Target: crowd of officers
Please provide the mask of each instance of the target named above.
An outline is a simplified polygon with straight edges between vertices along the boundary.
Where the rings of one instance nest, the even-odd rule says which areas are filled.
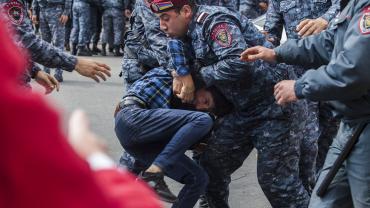
[[[28,6],[32,21],[43,40],[51,43],[55,46],[63,50],[71,51],[71,55],[86,56],[90,56],[100,54],[105,57],[109,51],[116,56],[122,56],[122,52],[124,40],[124,35],[126,31],[126,22],[130,17],[135,4],[134,0],[36,0],[32,0]],[[268,2],[265,0],[258,1],[254,0],[243,0],[239,2],[232,0],[225,0],[227,1],[211,2],[206,1],[198,3],[204,4],[224,6],[234,10],[238,10],[249,18],[255,18],[264,14],[267,10]],[[59,82],[63,82],[62,69],[56,67],[55,77]],[[45,66],[44,71],[50,74],[50,69]],[[97,46],[101,40],[101,49]]]
[[[99,2],[51,0],[34,0],[28,3],[32,22],[39,24],[41,38],[62,50],[53,48],[35,36],[21,0],[1,0],[3,16],[15,26],[17,34],[14,40],[30,51],[30,74],[40,74],[33,61],[49,67],[60,67],[54,75],[57,80],[63,81],[61,70],[77,70],[80,74],[98,80],[110,75],[108,66],[75,56],[90,56],[95,53],[107,54],[106,47],[112,48],[115,56],[123,56],[122,73],[127,91],[138,89],[138,81],[163,73],[176,67],[176,58],[168,49],[171,38],[176,38],[193,52],[189,54],[180,52],[178,58],[186,57],[186,67],[192,68],[192,74],[182,74],[198,79],[208,91],[211,86],[231,106],[231,110],[217,117],[208,139],[207,148],[198,159],[209,180],[200,207],[228,207],[230,176],[240,167],[254,147],[258,153],[258,180],[265,195],[273,207],[308,207],[335,207],[342,203],[353,204],[357,207],[368,207],[370,197],[362,194],[369,190],[368,184],[357,185],[359,195],[352,193],[353,198],[345,198],[349,193],[332,192],[326,199],[310,198],[320,170],[329,168],[323,164],[327,153],[339,126],[338,115],[356,119],[362,115],[357,109],[366,105],[367,94],[362,100],[352,101],[355,97],[341,95],[337,88],[345,89],[346,95],[351,93],[347,88],[363,94],[364,89],[352,83],[361,78],[345,70],[356,64],[345,60],[337,60],[337,68],[343,69],[340,74],[330,71],[332,53],[358,61],[356,57],[363,57],[362,53],[339,54],[352,45],[333,48],[334,42],[348,36],[354,42],[366,42],[363,37],[370,33],[370,13],[369,2],[364,0],[352,0],[340,16],[339,11],[349,2],[342,0],[294,0],[246,1],[221,0],[215,1],[203,0],[195,1],[177,0],[167,1],[161,0],[128,2],[108,0]],[[120,162],[134,173],[145,170],[135,158],[124,152]],[[182,78],[183,86],[177,95],[186,102],[193,99],[195,89],[186,87],[186,79]],[[340,139],[355,129],[356,121],[342,124],[338,134]],[[249,20],[266,13],[266,20],[262,33]],[[322,69],[323,77],[315,77],[315,73],[306,70],[326,64],[330,69]],[[286,98],[278,90],[284,91],[287,85],[296,92],[296,96]],[[284,27],[288,38],[288,44],[279,47]],[[262,46],[266,48],[248,51],[240,58],[242,51],[255,46]],[[282,80],[298,80],[293,87],[284,83],[280,84]],[[332,100],[341,99],[346,101],[328,105],[326,97]],[[344,84],[333,81],[332,77],[340,79],[341,75],[350,78],[342,80]],[[276,47],[274,56],[264,56],[270,49]],[[360,178],[369,178],[367,170],[362,170]],[[125,32],[125,18],[129,18],[129,29]],[[359,18],[355,29],[351,17]],[[71,55],[61,52],[65,48],[71,50]],[[151,69],[166,69],[148,74]],[[102,49],[97,48],[101,36]],[[340,179],[348,180],[343,172]],[[347,27],[355,32],[345,33]],[[174,77],[182,76],[180,69]],[[277,64],[278,61],[294,65]],[[327,89],[335,90],[335,96]],[[329,151],[332,160],[335,153]],[[255,60],[254,55],[264,60]],[[354,181],[356,177],[347,176]],[[333,115],[333,108],[338,113]],[[362,153],[366,150],[356,149]],[[72,32],[68,34],[68,26]],[[181,207],[175,203],[174,207]]]

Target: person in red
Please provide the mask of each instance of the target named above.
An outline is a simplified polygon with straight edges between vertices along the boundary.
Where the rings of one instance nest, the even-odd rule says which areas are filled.
[[[2,43],[0,57],[0,134],[0,207],[13,208],[127,208],[157,208],[161,207],[154,193],[140,181],[136,181],[134,177],[126,171],[115,168],[113,163],[98,144],[96,137],[88,128],[87,119],[79,111],[74,115],[70,124],[71,146],[61,130],[58,115],[40,96],[25,90],[18,85],[17,78],[22,72],[26,63],[19,48],[15,47],[4,26],[4,22],[0,18],[0,42]]]

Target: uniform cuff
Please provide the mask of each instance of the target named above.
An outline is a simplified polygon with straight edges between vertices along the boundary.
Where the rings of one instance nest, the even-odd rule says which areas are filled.
[[[31,73],[31,78],[34,79],[39,71],[42,70],[38,67],[34,66],[32,66]]]
[[[75,56],[70,55],[65,52],[63,53],[67,56],[65,60],[65,66],[61,67],[65,70],[71,72],[74,70],[77,64],[77,57]]]
[[[185,66],[178,66],[176,70],[176,73],[180,76],[185,76],[190,74],[189,68]]]
[[[298,79],[295,83],[294,88],[295,94],[298,99],[303,99],[304,97],[303,92],[304,84],[299,80]]]
[[[276,58],[276,62],[279,63],[283,63],[284,61],[282,56],[281,55],[280,51],[280,47],[277,47],[273,49],[275,52]]]

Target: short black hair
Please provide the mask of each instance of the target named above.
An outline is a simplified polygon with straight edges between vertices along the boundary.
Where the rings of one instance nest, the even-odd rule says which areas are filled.
[[[190,6],[192,10],[196,7],[196,4],[194,0],[187,0],[188,3],[183,6],[188,5]],[[180,7],[174,7],[174,9],[176,13],[180,13],[180,10],[184,7],[182,6]]]

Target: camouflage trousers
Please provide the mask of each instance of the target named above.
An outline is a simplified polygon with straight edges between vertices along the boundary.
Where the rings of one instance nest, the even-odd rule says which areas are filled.
[[[300,141],[300,172],[302,180],[306,189],[310,194],[315,185],[317,176],[322,167],[329,148],[338,129],[339,121],[333,118],[330,107],[325,103],[321,103],[305,100],[299,100],[291,105],[292,112],[291,113],[291,129],[290,133],[291,137]],[[304,68],[293,66],[290,70],[289,75],[290,79],[296,79],[304,73]]]
[[[80,2],[74,2],[73,5],[72,9],[73,17],[73,25],[71,33],[71,41],[73,44],[77,44],[79,46],[84,46],[89,43],[90,37],[90,4],[84,2],[78,1]]]
[[[123,11],[115,8],[105,8],[104,12],[103,13],[103,30],[102,43],[108,43],[110,34],[113,34],[114,38],[113,39],[113,43],[116,47],[122,44],[123,37],[124,23]]]
[[[55,6],[49,6],[41,9],[40,12],[40,30],[42,39],[50,43],[56,47],[62,50],[64,50],[65,35],[65,27],[64,25],[60,23],[59,19],[62,14],[63,14],[64,8],[62,5],[57,5]],[[62,75],[62,70],[63,69],[57,68],[55,72],[56,74],[61,75]],[[48,73],[50,73],[50,69],[44,66],[44,70]]]
[[[222,118],[218,119],[213,131],[209,139],[207,148],[200,158],[200,162],[207,172],[210,179],[206,194],[210,207],[214,207],[225,208],[229,207],[228,203],[229,187],[231,180],[231,174],[235,172],[243,163],[253,149],[256,148],[258,153],[257,166],[258,181],[265,195],[273,207],[308,207],[309,195],[303,185],[299,175],[299,141],[289,137],[289,122],[288,118],[272,119],[254,119],[249,116],[242,113],[232,113]]]

